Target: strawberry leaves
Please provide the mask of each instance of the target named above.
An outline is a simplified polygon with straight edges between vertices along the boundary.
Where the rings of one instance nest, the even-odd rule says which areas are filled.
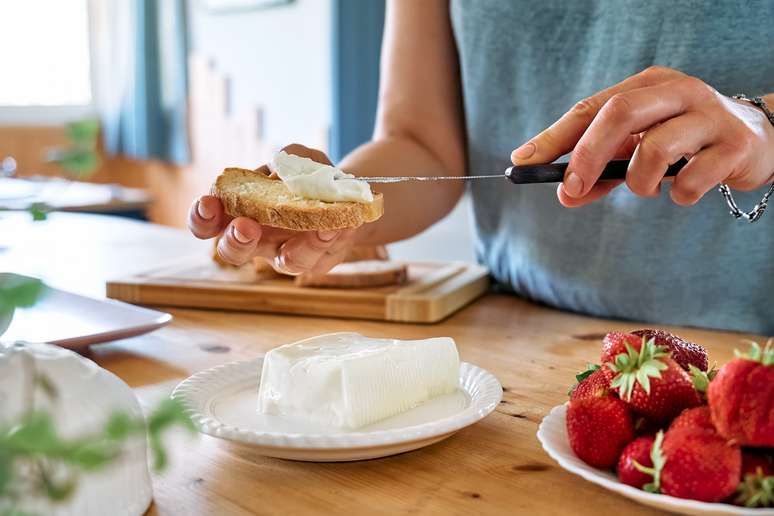
[[[764,476],[760,471],[757,473],[748,473],[744,478],[737,488],[737,494],[734,500],[735,503],[749,507],[769,507],[774,506],[774,476]]]
[[[586,369],[575,376],[577,383],[581,382],[592,374],[596,371],[600,369],[600,365],[589,363],[587,363]]]
[[[656,435],[651,451],[650,456],[653,466],[649,468],[638,463],[637,461],[633,461],[635,467],[641,472],[652,476],[653,481],[643,486],[643,490],[652,493],[659,493],[661,485],[660,479],[661,473],[666,462],[666,458],[663,453],[661,447],[664,437],[664,431],[659,431]]]
[[[747,353],[743,353],[738,350],[735,350],[735,357],[745,359],[760,363],[765,366],[774,366],[774,347],[771,338],[767,343],[763,349],[757,342],[750,341],[751,349]]]
[[[576,374],[576,384],[572,385],[567,393],[568,395],[572,395],[573,391],[587,378],[595,372],[601,368],[598,364],[587,363],[585,370]]]
[[[693,365],[689,365],[689,374],[695,389],[701,395],[704,400],[706,400],[707,392],[710,383],[717,374],[717,370],[714,365],[709,371],[704,371]]]
[[[630,345],[626,343],[626,352],[618,354],[612,362],[606,364],[616,375],[612,382],[611,387],[619,390],[619,394],[622,399],[630,400],[634,387],[638,383],[646,393],[650,394],[650,378],[661,378],[661,371],[667,369],[668,365],[659,359],[670,356],[665,347],[657,346],[654,339],[646,340],[644,336],[639,352]]]

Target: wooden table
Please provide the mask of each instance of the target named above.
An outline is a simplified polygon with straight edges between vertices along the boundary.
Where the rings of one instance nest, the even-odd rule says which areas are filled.
[[[551,407],[564,402],[575,372],[599,356],[601,336],[609,330],[633,329],[641,324],[601,320],[557,311],[503,295],[489,295],[438,325],[422,325],[175,309],[173,324],[152,334],[93,347],[89,357],[124,379],[147,405],[168,394],[172,387],[190,373],[222,363],[252,358],[280,344],[326,332],[353,330],[375,337],[424,338],[448,334],[456,340],[462,359],[487,368],[499,378],[505,389],[503,402],[490,417],[442,442],[412,453],[365,462],[320,464],[287,461],[261,457],[250,448],[206,436],[176,439],[172,445],[173,467],[154,479],[155,503],[149,514],[221,515],[334,513],[351,514],[589,514],[644,514],[654,512],[563,471],[542,450],[535,436],[538,424]],[[43,223],[30,223],[28,215],[0,216],[0,270],[42,275],[55,285],[91,295],[102,295],[105,278],[143,269],[181,253],[207,252],[208,246],[177,230],[110,217],[58,214]],[[712,361],[726,362],[741,339],[756,336],[678,328],[680,334],[709,348]]]

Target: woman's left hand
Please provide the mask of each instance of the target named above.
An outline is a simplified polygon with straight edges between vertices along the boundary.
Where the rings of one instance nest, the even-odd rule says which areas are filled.
[[[548,163],[571,151],[571,157],[564,180],[558,190],[559,202],[568,207],[581,206],[602,197],[621,182],[597,182],[605,165],[612,159],[631,158],[625,182],[634,194],[647,197],[658,195],[667,167],[685,156],[691,159],[675,178],[670,194],[674,202],[681,205],[693,205],[706,193],[722,182],[737,190],[754,190],[774,179],[774,129],[762,111],[749,103],[724,96],[699,79],[669,68],[652,67],[588,98],[581,101],[552,125],[513,152],[512,161],[517,165]]]

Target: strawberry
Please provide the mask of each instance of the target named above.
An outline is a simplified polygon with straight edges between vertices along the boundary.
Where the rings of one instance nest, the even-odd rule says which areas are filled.
[[[628,444],[623,450],[620,456],[617,467],[618,478],[622,483],[636,487],[640,489],[652,480],[650,475],[638,469],[637,464],[646,468],[652,468],[653,464],[650,454],[655,438],[654,436],[644,436],[636,439]]]
[[[576,378],[579,382],[573,388],[570,393],[570,399],[572,400],[590,397],[599,397],[608,395],[610,392],[610,386],[611,378],[609,373],[604,369],[597,365],[589,364],[587,370],[577,375]]]
[[[685,428],[710,431],[715,432],[716,430],[712,422],[709,408],[706,405],[693,408],[687,409],[675,418],[669,427],[669,430],[675,430],[681,428]]]
[[[637,469],[652,476],[654,481],[644,486],[645,491],[658,492],[676,497],[709,502],[718,502],[725,499],[736,491],[741,470],[741,452],[739,447],[731,444],[715,432],[710,430],[683,427],[668,430],[666,434],[659,432],[655,438],[651,452],[652,467],[639,466]]]
[[[600,360],[601,364],[605,364],[614,361],[616,356],[621,353],[625,353],[627,344],[634,348],[635,350],[639,350],[642,343],[642,338],[631,334],[616,332],[611,332],[606,334],[603,340],[603,348]]]
[[[702,371],[708,371],[708,355],[706,349],[702,346],[686,340],[680,337],[663,330],[657,329],[643,329],[633,331],[632,330],[631,334],[646,338],[647,340],[654,339],[656,345],[666,347],[671,354],[671,358],[681,366],[684,370],[688,370],[691,364]]]
[[[638,352],[628,341],[625,343],[626,351],[615,356],[614,361],[605,364],[615,375],[610,386],[618,391],[621,399],[627,402],[637,414],[641,415],[657,424],[666,424],[685,409],[701,405],[701,399],[694,387],[690,377],[679,365],[670,358],[665,348],[656,346],[653,339],[645,341],[643,336]]]
[[[604,396],[571,400],[568,407],[566,419],[566,424],[569,441],[572,449],[581,460],[594,467],[608,469],[615,465],[623,448],[634,439],[634,431],[631,412],[628,406],[619,399],[613,396]]]
[[[734,503],[750,507],[774,507],[774,468],[769,456],[745,450],[742,454],[742,470],[741,481],[737,487]]]
[[[709,385],[707,393],[712,419],[719,433],[724,437],[744,446],[774,447],[774,348],[769,344],[762,350],[758,344],[753,343],[751,351],[746,354],[737,353],[737,357],[723,366]]]

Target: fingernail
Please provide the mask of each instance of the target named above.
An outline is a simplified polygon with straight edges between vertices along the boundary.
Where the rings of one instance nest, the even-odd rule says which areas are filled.
[[[584,185],[581,177],[575,173],[571,172],[565,177],[564,184],[564,190],[566,194],[572,197],[580,197],[582,194]]]
[[[279,272],[283,274],[294,276],[300,275],[302,272],[295,272],[288,269],[286,263],[284,254],[280,253],[274,257],[273,264],[274,269]]]
[[[318,238],[323,241],[327,242],[332,240],[333,239],[338,235],[338,231],[318,231]]]
[[[512,152],[512,157],[518,159],[527,159],[531,157],[536,151],[536,146],[533,142],[529,142],[524,144]]]
[[[216,215],[210,212],[208,208],[200,201],[197,204],[197,212],[200,217],[206,220],[210,220]]]
[[[251,243],[252,239],[239,232],[236,227],[232,227],[232,232],[233,236],[239,243],[246,244]]]

